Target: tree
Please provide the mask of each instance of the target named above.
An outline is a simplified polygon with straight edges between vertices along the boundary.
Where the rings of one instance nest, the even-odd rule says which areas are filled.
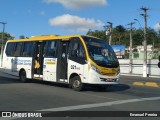
[[[28,38],[23,35],[22,35],[18,37],[20,38],[18,39],[25,39]]]
[[[121,25],[120,25],[116,26],[116,27],[112,29],[112,38],[113,44],[125,44],[126,46],[126,47],[130,45],[130,30],[128,30],[124,27]],[[148,46],[150,44],[154,45],[155,48],[160,48],[159,45],[160,47],[160,31],[159,33],[154,30],[155,29],[147,28],[147,42]],[[144,33],[143,29],[133,29],[132,33],[133,37],[132,35],[133,41],[133,47],[135,47],[139,45],[143,45],[144,37]],[[109,40],[109,36],[106,36],[105,31],[106,30],[100,30],[102,31],[97,30],[93,31],[89,30],[91,31],[88,31],[87,35],[89,35],[100,38],[101,39],[108,41]]]
[[[142,45],[144,38],[144,33],[142,29],[136,29],[138,30],[133,30],[133,47],[137,46],[138,45]]]
[[[104,40],[108,41],[108,40],[105,34],[105,31],[101,31],[97,30],[93,31],[89,30],[87,33],[87,35],[97,37]]]
[[[10,40],[15,38],[10,34],[8,33],[4,33],[4,39],[5,41]],[[0,40],[2,40],[2,36],[3,32],[0,32]]]
[[[113,38],[113,40],[115,43],[116,45],[118,41],[118,45],[119,44],[123,42],[120,40],[124,39],[126,30],[122,25],[118,25],[120,26],[116,26],[113,30],[112,34]]]
[[[15,38],[11,35],[12,34],[0,32],[0,51],[1,49],[2,43],[2,39],[5,39],[3,41],[3,46],[5,44],[7,40],[10,40]],[[3,38],[2,37],[3,34]]]
[[[5,44],[7,40],[11,40],[15,38],[10,34],[8,33],[4,33],[0,32],[0,44],[3,44],[2,43],[2,33],[3,35],[3,39],[4,39],[3,43]],[[0,46],[1,46],[2,45],[0,45]]]

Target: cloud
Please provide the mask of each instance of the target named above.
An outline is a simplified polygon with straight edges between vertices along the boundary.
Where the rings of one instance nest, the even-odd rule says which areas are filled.
[[[155,25],[155,29],[159,31],[160,31],[160,23],[158,23]]]
[[[74,16],[69,14],[65,14],[61,16],[58,16],[54,18],[49,19],[49,24],[52,26],[56,26],[60,27],[73,31],[82,32],[86,32],[90,29],[96,29],[100,28],[104,26],[104,23],[99,20],[96,20],[87,18],[83,18],[78,16]]]
[[[107,0],[43,0],[44,2],[49,3],[58,3],[62,4],[65,8],[70,9],[81,9],[92,6],[99,6],[106,5],[107,4]]]

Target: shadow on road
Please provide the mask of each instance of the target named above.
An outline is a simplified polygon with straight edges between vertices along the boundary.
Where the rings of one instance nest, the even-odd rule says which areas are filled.
[[[8,84],[21,83],[19,80],[20,79],[7,77],[1,76],[0,77],[0,84]]]
[[[125,84],[118,84],[114,85],[110,85],[105,88],[102,88],[102,89],[98,87],[94,86],[87,86],[84,91],[88,91],[101,92],[111,92],[124,91],[130,89],[130,86]]]
[[[87,91],[102,92],[109,92],[124,91],[130,89],[130,86],[126,84],[117,84],[115,85],[110,85],[107,87],[106,88],[102,88],[102,89],[96,86],[86,85],[85,86],[85,90],[84,88],[83,92]],[[45,81],[33,80],[29,80],[29,83],[33,83],[47,85],[55,87],[60,87],[69,89],[69,85],[68,84],[60,83],[49,82]],[[19,81],[18,77],[8,76],[0,76],[0,84],[10,84],[21,83],[23,82]]]
[[[120,91],[124,91],[130,89],[130,86],[126,84],[118,84],[116,85],[111,85],[107,91],[110,92]]]

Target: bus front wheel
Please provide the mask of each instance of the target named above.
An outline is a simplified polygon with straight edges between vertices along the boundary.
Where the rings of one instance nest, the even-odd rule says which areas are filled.
[[[26,72],[25,71],[21,71],[19,77],[20,77],[20,81],[25,83],[26,81],[27,83]]]
[[[77,76],[76,76],[71,79],[71,83],[72,89],[74,89],[76,91],[82,91],[84,87],[83,83],[82,83],[80,78]]]

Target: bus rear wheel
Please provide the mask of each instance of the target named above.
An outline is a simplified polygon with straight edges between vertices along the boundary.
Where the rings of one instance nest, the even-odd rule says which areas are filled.
[[[71,83],[72,89],[74,89],[76,91],[82,91],[84,87],[84,85],[81,81],[80,77],[76,76],[71,79]]]
[[[23,83],[27,82],[26,73],[24,70],[22,72],[21,70],[19,77],[21,82],[25,82]]]

